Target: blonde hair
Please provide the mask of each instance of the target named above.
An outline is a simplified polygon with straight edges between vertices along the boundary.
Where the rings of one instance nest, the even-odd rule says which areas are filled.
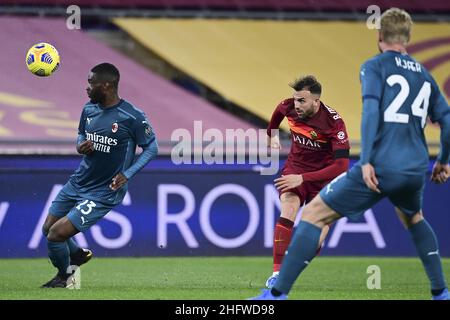
[[[413,23],[410,15],[405,11],[401,9],[395,8],[390,8],[384,12],[381,16],[380,25],[380,32],[383,37],[383,41],[389,43],[400,43],[405,45],[409,42],[412,25]]]

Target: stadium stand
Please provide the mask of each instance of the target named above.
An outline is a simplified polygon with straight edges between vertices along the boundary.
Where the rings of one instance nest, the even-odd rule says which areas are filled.
[[[144,68],[128,58],[98,42],[85,33],[65,28],[65,20],[58,18],[32,18],[0,17],[0,40],[9,43],[3,50],[3,55],[11,58],[1,62],[3,74],[15,76],[0,77],[0,118],[2,122],[0,129],[0,149],[2,153],[75,153],[74,144],[80,111],[83,104],[87,102],[86,89],[88,72],[93,66],[106,60],[115,63],[122,72],[120,91],[122,97],[128,99],[144,110],[149,116],[163,148],[168,145],[172,131],[178,128],[193,130],[193,121],[202,119],[204,128],[251,128],[251,124],[234,117]],[[33,44],[44,40],[53,44],[62,52],[61,69],[51,77],[43,79],[31,75],[25,67],[25,51]]]
[[[169,62],[230,100],[247,109],[254,114],[268,121],[275,105],[281,100],[291,95],[291,90],[287,84],[302,74],[315,74],[322,82],[324,87],[323,100],[338,111],[345,118],[350,137],[354,143],[353,155],[358,153],[358,142],[360,138],[360,99],[359,95],[360,87],[358,74],[361,61],[370,56],[377,54],[376,44],[376,29],[370,37],[364,22],[330,22],[230,20],[214,19],[154,19],[116,18],[115,23],[140,42]],[[450,65],[450,23],[416,23],[410,52],[431,71],[449,98],[450,96],[450,78],[447,71]],[[431,147],[439,142],[439,130],[431,125],[426,128]]]
[[[324,100],[339,111],[346,120],[352,140],[352,154],[357,155],[359,151],[359,103],[357,94],[349,95],[345,92],[359,92],[359,82],[356,74],[361,60],[376,53],[372,38],[367,36],[365,25],[365,10],[372,1],[355,1],[233,0],[131,0],[126,2],[114,0],[87,1],[51,0],[4,0],[0,5],[0,14],[19,14],[48,16],[65,14],[66,6],[73,4],[81,5],[83,12],[83,23],[92,26],[109,24],[110,18],[119,17],[112,20],[164,63],[174,67],[170,75],[155,72],[188,91],[209,100],[210,104],[220,105],[229,119],[238,118],[248,126],[264,127],[275,104],[291,93],[287,83],[303,73],[315,73],[325,83]],[[393,6],[402,7],[414,13],[419,21],[444,21],[435,23],[416,22],[413,42],[410,52],[430,69],[448,96],[450,96],[450,80],[448,76],[449,24],[446,14],[450,13],[450,2],[438,0],[425,2],[421,1],[396,0],[375,2],[383,9]],[[432,154],[436,153],[435,146],[438,140],[438,131],[429,125],[427,129]],[[309,33],[309,50],[304,50],[304,41],[293,41],[291,35]],[[161,19],[161,17],[218,17],[229,19]],[[151,16],[159,19],[136,19],[132,16]],[[137,61],[142,65],[149,67],[144,58]],[[4,93],[2,99],[12,99]],[[2,135],[6,137],[6,129],[1,130]],[[336,64],[336,55],[340,58],[340,63]],[[197,98],[197,103],[205,103]]]
[[[204,9],[221,9],[244,10],[289,10],[330,11],[356,10],[363,11],[375,2],[372,0],[353,1],[343,0],[302,1],[294,0],[193,0],[127,0],[126,4],[121,0],[97,0],[94,2],[87,0],[3,0],[1,4],[8,5],[69,5],[74,4],[93,7],[105,7],[152,8],[168,8],[177,9],[181,8]],[[448,12],[450,6],[449,2],[445,0],[423,1],[395,0],[382,0],[375,3],[383,8],[392,7],[401,7],[407,10],[413,11],[430,12]]]

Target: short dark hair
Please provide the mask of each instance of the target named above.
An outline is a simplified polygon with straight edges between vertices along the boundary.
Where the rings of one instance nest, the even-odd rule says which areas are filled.
[[[90,70],[98,76],[98,80],[102,82],[108,82],[112,84],[115,88],[118,88],[118,84],[120,79],[120,75],[119,71],[113,64],[107,63],[102,63],[95,66]]]
[[[293,82],[289,84],[295,91],[307,90],[314,94],[320,95],[322,90],[321,85],[316,78],[312,75],[306,75],[308,76],[301,77],[297,79]]]

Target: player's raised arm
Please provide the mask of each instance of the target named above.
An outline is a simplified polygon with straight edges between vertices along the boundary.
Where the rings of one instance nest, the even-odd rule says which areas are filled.
[[[278,130],[281,123],[285,117],[288,108],[293,105],[293,99],[286,99],[281,102],[276,108],[273,113],[271,119],[267,128],[267,143],[270,148],[281,149],[281,145],[280,143]],[[275,129],[277,131],[271,131]]]

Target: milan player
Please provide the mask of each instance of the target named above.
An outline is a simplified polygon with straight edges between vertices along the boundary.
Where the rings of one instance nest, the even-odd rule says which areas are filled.
[[[446,183],[450,175],[450,108],[433,77],[422,65],[407,54],[406,48],[411,35],[412,19],[406,11],[396,8],[390,8],[381,15],[378,45],[380,54],[367,60],[361,67],[360,72],[363,106],[361,133],[362,144],[360,161],[353,166],[351,170],[332,181],[305,207],[292,242],[289,247],[289,253],[284,260],[277,280],[274,286],[253,299],[258,300],[286,299],[295,281],[312,260],[319,242],[323,226],[335,221],[343,217],[356,218],[384,198],[388,198],[395,207],[398,217],[410,234],[427,275],[433,300],[450,300],[450,295],[443,271],[438,242],[433,229],[424,217],[422,212],[423,196],[429,163],[429,155],[424,133],[424,129],[428,118],[433,122],[438,122],[441,129],[441,138],[440,151],[431,173],[431,181],[438,184]]]
[[[75,266],[80,266],[91,259],[92,251],[80,248],[72,238],[76,234],[87,230],[105,216],[108,212],[121,203],[126,193],[129,180],[144,168],[146,164],[157,156],[158,146],[155,134],[145,114],[129,102],[119,97],[118,90],[120,74],[117,68],[109,63],[102,63],[91,69],[88,78],[87,94],[91,100],[83,107],[78,129],[77,152],[84,155],[79,167],[60,191],[50,207],[42,230],[46,238],[50,260],[58,270],[56,276],[40,287],[45,288],[76,288],[78,280]],[[142,153],[135,159],[136,146],[142,147]]]
[[[280,193],[281,207],[281,215],[276,224],[274,232],[273,257],[273,273],[265,283],[268,288],[272,287],[277,278],[283,258],[290,242],[295,219],[299,209],[303,204],[311,201],[326,184],[342,173],[347,171],[349,163],[349,141],[344,122],[337,112],[320,101],[321,85],[314,76],[309,75],[299,79],[290,85],[295,91],[292,98],[284,100],[278,105],[273,114],[267,132],[272,148],[280,148],[279,137],[271,134],[271,129],[278,129],[281,122],[286,116],[290,127],[292,141],[290,153],[282,171],[282,177],[275,180],[275,184]],[[318,252],[329,229],[328,225],[322,230]]]

